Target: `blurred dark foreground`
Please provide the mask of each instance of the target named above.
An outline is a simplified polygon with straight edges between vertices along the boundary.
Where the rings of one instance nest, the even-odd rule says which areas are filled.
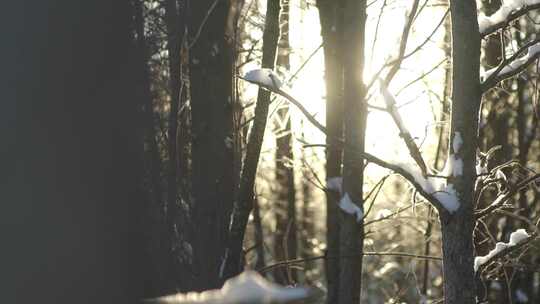
[[[2,51],[1,143],[1,189],[0,302],[8,304],[37,303],[136,303],[141,297],[144,288],[139,227],[141,200],[138,190],[136,119],[133,74],[130,70],[129,4],[127,0],[103,1],[66,0],[62,1],[44,0],[40,1],[12,1],[2,4]]]

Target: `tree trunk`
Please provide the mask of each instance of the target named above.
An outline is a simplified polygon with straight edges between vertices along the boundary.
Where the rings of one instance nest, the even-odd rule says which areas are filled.
[[[463,161],[463,171],[461,175],[452,177],[447,181],[455,186],[460,206],[455,213],[440,213],[442,235],[443,253],[444,295],[446,304],[462,304],[475,303],[475,279],[473,267],[474,258],[473,237],[474,220],[473,216],[474,206],[474,186],[476,173],[475,169],[479,110],[481,95],[479,78],[480,38],[478,27],[476,5],[475,1],[465,1],[451,0],[450,4],[452,20],[452,105],[450,143],[454,143],[456,137],[461,135],[462,143],[457,152],[451,145],[448,153],[452,153]]]
[[[348,0],[345,7],[344,20],[344,34],[347,38],[344,44],[346,51],[343,55],[344,59],[344,105],[347,110],[344,114],[345,120],[345,143],[349,148],[344,150],[343,183],[344,195],[348,195],[354,204],[363,210],[363,159],[358,157],[359,152],[364,153],[367,112],[367,105],[365,99],[365,86],[363,82],[365,29],[366,15],[366,0]],[[339,304],[356,304],[360,302],[362,268],[363,236],[363,219],[358,220],[356,216],[341,211],[340,242],[340,269]]]
[[[326,142],[329,146],[334,142],[329,138],[343,138],[343,97],[342,93],[343,83],[342,40],[343,7],[341,1],[317,0],[319,12],[324,53],[325,69],[326,101],[326,124],[328,135]],[[328,192],[326,202],[326,255],[334,257],[339,256],[339,213],[338,202],[340,194]],[[327,299],[328,304],[338,303],[339,285],[339,258],[325,259],[325,270],[328,290]],[[326,150],[326,179],[342,176],[341,168],[343,151],[332,146]]]
[[[168,248],[167,244],[170,243],[163,237],[167,235],[164,229],[163,201],[160,175],[161,173],[161,161],[156,138],[154,114],[148,63],[149,60],[148,49],[144,32],[144,22],[143,5],[142,0],[134,0],[133,3],[137,53],[137,61],[139,69],[138,78],[138,93],[140,100],[140,106],[142,110],[141,117],[142,115],[141,123],[144,129],[144,133],[141,145],[141,151],[144,151],[144,161],[149,177],[150,184],[149,189],[144,189],[149,193],[145,210],[146,216],[144,220],[145,226],[147,252],[150,265],[148,271],[145,295],[148,297],[153,297],[161,295],[173,290],[171,282],[168,282],[166,276],[166,266]],[[147,144],[148,148],[144,148]]]
[[[259,203],[257,198],[254,198],[253,203],[253,217],[254,233],[254,237],[256,249],[257,258],[256,260],[255,269],[261,269],[266,266],[265,257],[265,247],[263,229],[262,225],[262,221],[260,213],[260,208]]]
[[[230,1],[219,1],[214,5],[214,0],[199,0],[190,2],[189,47],[190,45],[190,74],[192,121],[192,196],[193,211],[192,216],[194,237],[193,242],[193,252],[195,272],[195,290],[202,290],[220,287],[222,283],[219,274],[219,269],[226,245],[227,231],[233,199],[234,187],[233,149],[229,144],[233,136],[232,120],[233,110],[233,54],[234,46],[228,34]],[[207,17],[209,10],[211,14]]]
[[[274,242],[274,249],[275,259],[279,261],[287,259],[294,259],[297,257],[296,212],[296,192],[294,178],[294,167],[290,165],[293,160],[291,125],[288,102],[286,103],[276,112],[281,126],[285,126],[277,131],[276,146],[276,178],[278,190],[278,198],[276,202],[276,228]],[[290,70],[289,54],[290,50],[289,39],[289,0],[282,0],[280,18],[279,22],[280,26],[280,38],[278,44],[277,66],[286,70]],[[288,267],[278,267],[274,272],[274,277],[277,282],[283,284],[294,284],[297,280],[297,271]]]

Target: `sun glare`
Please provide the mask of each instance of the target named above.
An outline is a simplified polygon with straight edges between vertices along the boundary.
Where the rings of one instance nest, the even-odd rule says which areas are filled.
[[[445,71],[446,65],[444,47],[444,23],[439,27],[435,34],[432,33],[445,15],[446,7],[434,5],[425,7],[415,22],[408,41],[406,54],[422,45],[421,50],[404,60],[399,71],[394,78],[389,87],[390,92],[395,95],[401,116],[408,129],[426,155],[427,161],[431,163],[434,148],[437,143],[437,126],[445,122],[440,112],[445,80]],[[284,77],[286,81],[291,75],[297,74],[284,88],[297,98],[321,123],[325,124],[325,98],[324,61],[318,11],[315,6],[300,7],[302,2],[291,1],[290,12],[290,44],[293,51],[290,55],[291,68]],[[363,75],[367,83],[384,64],[398,56],[401,32],[406,16],[410,8],[401,2],[388,4],[384,9],[378,27],[377,23],[381,9],[382,1],[378,1],[369,7],[366,35],[366,67]],[[383,111],[369,108],[366,148],[369,152],[387,160],[402,162],[410,159],[398,130],[389,114]],[[297,139],[293,145],[297,156],[305,144],[325,144],[325,135],[310,124],[293,105],[290,109],[293,137]],[[385,107],[376,83],[368,93],[370,105]],[[372,180],[376,180],[387,171],[369,165],[367,175]],[[313,155],[322,162],[324,158],[324,149],[311,148]],[[271,108],[271,113],[276,113],[275,109],[284,105],[286,101],[278,97]],[[257,87],[248,85],[245,92],[246,96],[256,96]],[[265,140],[265,151],[271,151],[274,147],[274,140]],[[244,66],[244,72],[259,67],[254,63]],[[320,163],[320,170],[322,170],[324,163]],[[264,12],[264,4],[259,6]],[[319,174],[324,177],[324,171]],[[270,121],[276,117],[271,116]]]

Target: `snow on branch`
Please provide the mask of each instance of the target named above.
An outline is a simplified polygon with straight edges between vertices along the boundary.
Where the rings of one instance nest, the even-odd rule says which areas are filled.
[[[375,164],[379,166],[390,170],[400,175],[412,184],[415,189],[427,200],[436,207],[439,212],[452,212],[456,211],[459,205],[455,196],[455,191],[451,188],[446,192],[446,187],[435,187],[431,186],[431,181],[428,182],[421,172],[415,166],[409,170],[406,167],[399,164],[394,164],[381,159],[369,153],[355,150],[355,148],[346,144],[342,138],[333,137],[328,134],[326,127],[319,122],[301,103],[292,96],[280,88],[271,91],[280,95],[296,106],[308,120],[312,124],[323,133],[336,145],[345,149],[350,149],[357,153],[359,157],[363,158],[367,161]],[[434,194],[437,190],[451,195],[452,196],[446,197],[442,194],[438,194],[444,201],[440,201]],[[433,183],[446,185],[438,181]],[[262,86],[262,83],[252,82],[254,83]]]
[[[411,156],[419,166],[424,176],[427,175],[427,167],[419,150],[410,133],[403,122],[398,110],[396,106],[396,102],[394,97],[389,91],[384,81],[379,78],[379,85],[381,93],[386,103],[387,111],[393,119],[400,132],[400,135],[403,139],[408,149]]]
[[[270,282],[264,279],[261,275],[254,271],[246,271],[238,276],[227,280],[221,289],[212,290],[201,292],[180,293],[155,299],[146,300],[145,303],[182,304],[263,304],[288,303],[304,299],[310,298],[314,296],[314,290],[307,288],[300,287],[290,288],[281,286]]]
[[[458,210],[460,206],[459,198],[453,184],[448,181],[449,176],[429,175],[426,177],[418,170],[416,166],[406,163],[395,164],[408,174],[400,174],[412,183],[416,190],[438,209],[440,213],[445,210],[450,213],[452,213]],[[410,179],[406,177],[410,175]]]
[[[246,73],[243,79],[247,81],[261,86],[266,88],[271,91],[275,91],[279,90],[283,83],[279,78],[277,74],[271,69],[265,68],[261,69],[252,70]]]
[[[501,257],[513,250],[515,246],[526,243],[527,242],[535,237],[528,234],[525,229],[518,229],[511,234],[510,238],[508,243],[500,242],[496,243],[495,248],[488,253],[487,255],[483,256],[479,256],[475,257],[474,264],[474,270],[477,271],[484,265],[486,265],[497,258]]]
[[[478,18],[479,30],[482,37],[489,35],[500,29],[505,27],[516,19],[526,14],[530,11],[540,8],[540,0],[505,0],[500,7],[494,14],[487,16],[482,13]]]
[[[482,76],[483,81],[482,84],[482,91],[487,91],[501,81],[516,75],[527,68],[529,65],[540,57],[540,39],[536,39],[526,44],[519,50],[510,57],[502,61],[500,65],[484,72]],[[527,53],[521,57],[517,57],[525,51],[527,49]]]

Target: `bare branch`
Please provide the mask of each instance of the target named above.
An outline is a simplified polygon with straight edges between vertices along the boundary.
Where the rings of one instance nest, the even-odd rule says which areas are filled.
[[[345,256],[338,256],[334,257],[325,255],[321,255],[319,256],[314,256],[306,258],[302,258],[290,260],[282,261],[276,263],[272,265],[267,266],[261,269],[257,270],[260,273],[264,273],[280,267],[286,267],[290,265],[298,264],[312,261],[316,260],[327,259],[339,259]],[[390,256],[407,257],[419,259],[425,259],[438,261],[442,261],[442,257],[434,256],[420,255],[408,253],[398,252],[364,252],[353,256],[354,257],[362,255],[367,256]]]
[[[500,208],[502,206],[513,196],[526,187],[530,184],[535,182],[538,179],[540,179],[540,173],[537,173],[524,180],[518,184],[512,189],[508,191],[500,196],[490,205],[482,210],[478,211],[475,215],[477,219],[479,219],[489,214],[496,209]]]
[[[510,57],[502,61],[499,66],[484,73],[484,78],[487,78],[481,83],[482,92],[486,92],[500,82],[513,76],[518,74],[524,70],[537,59],[540,58],[540,37],[529,42],[524,45]],[[527,54],[522,57],[518,57],[526,50],[527,50]]]
[[[386,85],[391,81],[399,69],[403,60],[407,44],[410,31],[411,31],[412,25],[415,19],[416,13],[418,9],[419,0],[414,0],[413,4],[406,23],[403,29],[402,38],[401,37],[399,52],[398,57],[395,63],[391,68],[384,80]]]
[[[357,153],[359,158],[363,158],[370,162],[371,162],[384,168],[390,169],[403,177],[412,184],[415,189],[431,203],[435,206],[440,213],[444,213],[448,212],[442,204],[441,202],[425,189],[420,184],[409,171],[398,165],[387,162],[371,154],[354,150],[355,153]],[[311,123],[322,132],[329,137],[326,127],[316,120],[314,116],[310,114],[300,102],[280,88],[276,93],[284,97],[298,108],[308,120]],[[339,138],[329,138],[344,149],[355,149],[345,145],[343,139]]]

